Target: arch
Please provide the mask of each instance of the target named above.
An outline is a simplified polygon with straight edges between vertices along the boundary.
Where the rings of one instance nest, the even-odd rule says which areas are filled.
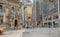
[[[0,5],[0,16],[2,16],[2,5]]]
[[[0,5],[1,8],[3,6],[1,5]]]
[[[18,23],[17,19],[15,19],[15,27],[17,27]]]

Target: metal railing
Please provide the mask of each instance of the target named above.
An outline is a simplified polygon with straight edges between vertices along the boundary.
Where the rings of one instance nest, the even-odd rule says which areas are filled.
[[[47,14],[58,12],[58,4],[53,5],[56,6],[50,10],[46,8],[48,8],[50,8],[46,6],[46,7],[45,6],[43,11],[46,15]]]

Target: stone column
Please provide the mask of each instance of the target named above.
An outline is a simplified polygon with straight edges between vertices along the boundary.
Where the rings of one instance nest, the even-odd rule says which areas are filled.
[[[59,0],[58,1],[58,13],[59,21],[58,25],[60,28],[60,12],[59,7],[60,3],[59,5]]]
[[[4,8],[4,14],[3,21],[6,26],[6,29],[10,28],[9,27],[9,23],[8,25],[9,21],[8,23],[9,19],[8,18],[9,13],[9,9],[7,5],[5,5]]]
[[[4,23],[8,22],[8,18],[5,16],[8,16],[8,11],[9,13],[8,8],[5,7],[4,10],[5,10],[4,13]]]
[[[3,6],[3,13],[4,11],[3,21],[5,24],[6,20],[6,9],[4,4]]]

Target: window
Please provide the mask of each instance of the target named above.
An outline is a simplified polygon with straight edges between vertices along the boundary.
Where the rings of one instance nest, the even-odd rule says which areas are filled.
[[[14,7],[12,7],[12,11],[14,11]]]
[[[0,16],[2,16],[2,6],[0,4]]]
[[[12,7],[11,12],[11,14],[14,14],[14,7]]]
[[[0,14],[2,11],[2,6],[0,4]]]

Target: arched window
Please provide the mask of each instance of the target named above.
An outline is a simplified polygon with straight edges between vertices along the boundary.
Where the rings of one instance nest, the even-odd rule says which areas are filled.
[[[0,4],[0,13],[2,13],[2,6]]]
[[[11,12],[13,15],[14,13],[14,7],[12,7]]]
[[[0,23],[3,23],[3,15],[2,9],[2,5],[0,5],[0,16],[2,19],[0,19]]]
[[[12,11],[14,12],[14,7],[12,7]]]
[[[3,16],[2,9],[2,5],[0,5],[0,16]]]
[[[2,16],[2,6],[0,4],[0,16]]]
[[[0,4],[0,14],[2,11],[2,6]]]

